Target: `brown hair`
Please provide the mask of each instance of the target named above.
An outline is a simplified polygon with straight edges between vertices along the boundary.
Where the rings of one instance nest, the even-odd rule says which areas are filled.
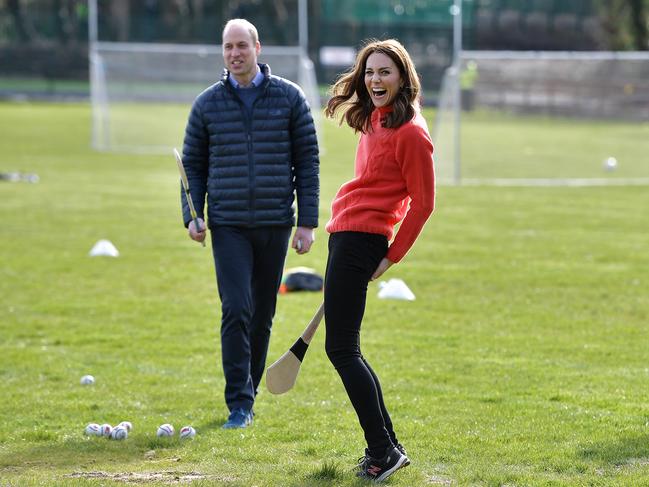
[[[421,85],[413,61],[403,45],[395,39],[382,40],[369,40],[357,55],[354,66],[340,76],[331,88],[332,98],[328,101],[325,111],[326,117],[335,118],[337,111],[342,110],[345,122],[355,130],[367,133],[371,128],[371,114],[375,108],[365,85],[365,70],[368,57],[375,52],[384,54],[391,58],[399,70],[403,85],[392,102],[393,111],[387,114],[381,125],[387,128],[396,128],[412,119],[419,106]]]

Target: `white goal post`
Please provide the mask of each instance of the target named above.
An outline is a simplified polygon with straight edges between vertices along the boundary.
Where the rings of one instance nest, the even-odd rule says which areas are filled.
[[[165,153],[175,146],[181,145],[184,128],[192,101],[202,91],[220,79],[224,67],[221,46],[189,44],[160,44],[109,42],[94,42],[90,51],[91,96],[93,118],[92,147],[104,151],[143,152],[156,152]],[[320,109],[320,101],[313,63],[300,46],[263,46],[258,61],[270,64],[272,73],[296,82],[302,89],[312,109],[316,124]]]
[[[221,78],[224,66],[221,45],[114,42],[100,42],[97,0],[88,0],[88,18],[91,104],[92,108],[92,147],[97,150],[108,151],[169,153],[172,147],[181,146],[185,126],[191,105],[196,96]],[[295,82],[301,87],[311,107],[317,130],[320,125],[320,99],[314,65],[307,55],[308,29],[307,0],[297,0],[297,15],[299,34],[298,45],[282,46],[262,45],[259,62],[270,64],[271,73]]]

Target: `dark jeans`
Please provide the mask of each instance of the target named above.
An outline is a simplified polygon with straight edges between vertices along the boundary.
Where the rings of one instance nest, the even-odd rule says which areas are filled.
[[[324,293],[325,305],[326,339],[325,347],[328,356],[340,376],[352,404],[357,414],[372,457],[382,457],[387,447],[397,442],[390,417],[385,406],[379,379],[361,353],[360,346],[360,330],[365,308],[368,284],[370,278],[387,252],[388,244],[386,237],[381,235],[355,232],[332,233],[329,239],[329,253],[326,272]]]
[[[219,294],[222,306],[221,337],[222,362],[225,376],[225,400],[229,409],[240,408],[251,410],[264,371],[273,318],[291,231],[290,227],[247,228],[226,226],[219,226],[211,229],[212,244]]]

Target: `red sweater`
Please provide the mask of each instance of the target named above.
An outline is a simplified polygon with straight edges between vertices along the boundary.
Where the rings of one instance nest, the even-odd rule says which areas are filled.
[[[435,192],[435,183],[432,153],[433,147],[423,116],[419,113],[410,121],[395,129],[381,127],[380,118],[392,108],[384,107],[373,110],[371,117],[372,131],[361,134],[355,161],[355,177],[340,188],[332,204],[332,217],[325,227],[329,233],[352,231],[382,234],[392,240],[395,225],[403,220],[395,238],[391,243],[386,257],[394,263],[399,262],[412,246],[434,208]]]

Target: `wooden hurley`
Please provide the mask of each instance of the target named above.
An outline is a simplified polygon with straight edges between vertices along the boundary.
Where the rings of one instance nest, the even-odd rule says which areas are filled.
[[[282,394],[290,390],[295,384],[300,367],[310,343],[324,315],[324,301],[320,306],[302,334],[288,351],[283,354],[278,360],[268,367],[266,374],[266,383],[268,391],[274,394]]]

